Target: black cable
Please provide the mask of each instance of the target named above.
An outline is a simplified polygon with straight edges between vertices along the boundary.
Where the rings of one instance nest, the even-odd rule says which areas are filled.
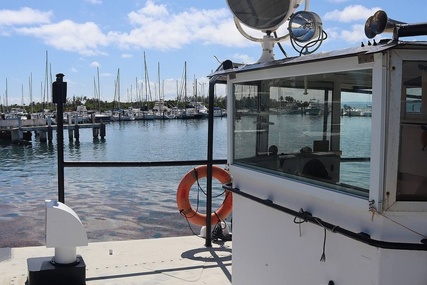
[[[202,237],[200,235],[196,234],[192,227],[190,222],[189,221],[187,217],[183,212],[183,210],[181,210],[180,213],[184,218],[185,216],[185,218],[187,222],[188,226],[193,234],[194,235],[198,237]]]
[[[324,228],[324,233],[323,246],[323,250],[320,260],[322,262],[326,262],[325,248],[326,246],[326,237],[327,233],[326,232],[326,228]]]
[[[328,39],[326,38],[328,37],[326,32],[322,30],[322,33],[319,34],[318,38],[303,45],[298,44],[296,41],[291,38],[290,41],[293,48],[298,52],[299,52],[299,56],[303,55],[304,54],[310,54],[314,52],[320,47],[324,40]],[[318,46],[314,49],[310,51],[307,50],[315,46],[317,45]]]
[[[286,52],[283,48],[280,42],[277,42],[277,44],[280,50],[281,50],[285,57],[289,57],[288,56]],[[276,39],[277,38],[278,38],[276,31],[273,32],[275,33],[273,33]]]
[[[361,232],[357,233],[346,229],[341,227],[322,220],[319,218],[312,216],[306,216],[307,222],[321,226],[335,233],[342,235],[346,237],[377,248],[399,250],[406,250],[427,251],[427,240],[423,239],[420,243],[415,243],[395,242],[372,239],[367,233]],[[297,212],[289,208],[276,204],[272,201],[263,199],[242,191],[238,188],[233,187],[230,185],[223,185],[223,188],[232,192],[236,194],[261,204],[301,219],[306,218],[300,213],[302,212]],[[318,224],[320,220],[321,224]]]

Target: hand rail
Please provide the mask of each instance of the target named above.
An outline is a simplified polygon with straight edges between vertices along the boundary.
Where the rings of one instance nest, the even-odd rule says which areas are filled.
[[[204,165],[208,163],[208,160],[186,160],[182,161],[139,161],[141,162],[135,161],[64,161],[63,164],[64,167],[146,167],[169,166],[177,166],[200,165]],[[217,159],[210,162],[213,164],[226,164],[228,160],[224,159]]]

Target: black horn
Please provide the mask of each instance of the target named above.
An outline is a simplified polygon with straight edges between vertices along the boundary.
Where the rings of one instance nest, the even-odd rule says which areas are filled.
[[[418,36],[427,35],[427,23],[420,23],[410,24],[398,21],[388,18],[388,17],[385,11],[379,10],[373,16],[369,17],[365,24],[365,35],[370,39],[384,32],[389,32],[393,33],[393,40],[398,40],[399,37]]]
[[[406,23],[398,21],[388,18],[388,17],[385,11],[381,10],[378,10],[373,16],[369,17],[365,24],[365,35],[369,38],[374,38],[375,36],[384,32],[395,32],[395,29],[402,25],[405,25]]]

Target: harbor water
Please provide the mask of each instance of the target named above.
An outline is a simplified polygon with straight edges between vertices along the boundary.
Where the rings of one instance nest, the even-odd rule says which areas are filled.
[[[77,213],[85,227],[90,241],[106,241],[165,237],[172,236],[191,235],[192,231],[184,217],[180,215],[176,205],[176,190],[181,179],[193,166],[174,166],[172,167],[103,167],[65,168],[65,202]],[[34,245],[43,245],[45,236],[45,199],[57,200],[57,163],[56,140],[51,144],[38,142],[34,137],[32,143],[21,145],[6,143],[0,145],[0,247],[10,247]],[[130,161],[141,162],[195,160],[205,160],[207,156],[207,142],[208,120],[168,120],[164,121],[143,121],[115,122],[107,125],[105,140],[93,139],[91,129],[81,130],[79,143],[70,139],[64,133],[64,157],[66,161]],[[354,140],[359,140],[361,145],[370,144],[370,118],[359,117],[357,118],[344,118],[342,123],[349,132],[354,132]],[[226,159],[226,150],[227,118],[214,118],[214,159]],[[205,205],[205,197],[200,191],[197,199],[197,185],[193,185],[191,192],[191,202],[194,207],[199,203],[199,210],[204,213]],[[220,184],[214,180],[213,191],[214,197],[221,194],[223,190]],[[356,166],[362,178],[367,176],[369,168]],[[342,141],[343,152],[348,147],[356,156],[358,150]],[[213,209],[218,208],[223,199],[223,195],[214,199]],[[192,226],[193,230],[198,234],[200,227]],[[206,188],[203,180],[200,187]],[[360,133],[368,134],[360,137]],[[319,124],[323,121],[319,117]]]
[[[186,221],[180,214],[176,205],[176,190],[181,179],[193,166],[175,166],[173,167],[134,167],[114,168],[106,167],[88,168],[65,167],[65,201],[78,215],[87,230],[89,241],[119,240],[187,235],[192,234]],[[0,144],[0,247],[32,245],[44,245],[45,215],[45,199],[57,200],[58,196],[56,139],[52,144],[40,143],[34,137],[32,143],[27,145]],[[207,160],[207,142],[208,120],[177,120],[155,121],[137,121],[109,123],[106,127],[107,135],[104,140],[93,140],[92,129],[81,129],[79,142],[68,140],[67,133],[64,133],[64,161],[133,161],[140,162],[186,160]],[[226,118],[216,118],[214,125],[214,159],[226,159]],[[214,186],[214,195],[219,195],[223,190],[218,181]],[[197,189],[192,190],[192,205],[197,206]],[[205,210],[204,197],[200,196],[199,211]],[[220,197],[214,201],[217,207],[224,199]],[[200,228],[193,226],[194,230],[198,233]]]

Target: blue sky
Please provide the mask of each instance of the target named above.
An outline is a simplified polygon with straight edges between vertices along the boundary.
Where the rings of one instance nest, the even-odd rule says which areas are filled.
[[[114,1],[110,0],[68,0],[56,1],[2,0],[0,8],[0,102],[4,104],[7,90],[8,104],[30,104],[30,76],[32,80],[32,100],[39,103],[43,97],[46,78],[46,51],[48,55],[49,67],[48,79],[58,73],[64,73],[68,86],[68,96],[86,96],[92,99],[95,95],[94,84],[99,69],[101,100],[113,101],[118,68],[120,71],[120,98],[122,102],[136,101],[135,86],[144,82],[144,51],[146,56],[152,98],[156,97],[160,72],[160,81],[165,99],[176,99],[177,86],[182,84],[185,61],[187,65],[187,77],[188,95],[193,94],[194,79],[198,80],[198,95],[207,93],[206,75],[219,66],[216,56],[221,61],[228,59],[236,62],[253,63],[259,59],[261,52],[260,44],[249,41],[239,34],[233,22],[233,18],[225,0],[139,0]],[[364,32],[364,24],[367,18],[379,9],[385,10],[390,18],[410,23],[427,21],[424,10],[425,2],[420,0],[411,1],[367,0],[352,1],[340,0],[311,0],[310,9],[321,17],[324,29],[329,36],[318,51],[325,51],[355,46],[367,41]],[[287,41],[283,45],[289,55],[296,55]],[[276,59],[284,57],[276,45],[275,49]],[[285,27],[278,30],[278,36],[284,35]]]

